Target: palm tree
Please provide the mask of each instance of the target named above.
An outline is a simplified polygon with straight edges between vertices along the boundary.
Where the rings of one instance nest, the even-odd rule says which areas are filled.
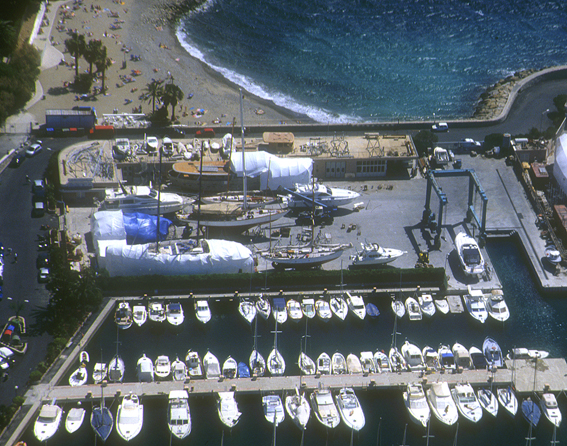
[[[104,95],[105,89],[105,75],[106,69],[110,67],[112,63],[111,59],[107,57],[107,50],[106,46],[102,46],[98,54],[97,58],[94,62],[97,68],[97,72],[101,72],[102,76],[102,92]]]
[[[160,80],[152,79],[152,81],[146,85],[143,91],[143,100],[147,101],[147,102],[152,104],[152,113],[155,113],[155,104],[156,98],[160,98],[163,93],[163,89],[162,85],[164,81]]]
[[[86,46],[85,36],[81,34],[73,33],[71,38],[65,40],[65,46],[67,50],[75,60],[75,77],[78,77],[78,67],[79,59],[83,54],[85,50]]]
[[[101,40],[90,40],[84,49],[83,56],[89,64],[89,72],[92,76],[93,70],[93,66],[96,62],[101,56],[102,47],[103,47]]]
[[[163,93],[161,99],[167,108],[170,104],[172,107],[172,115],[171,120],[175,122],[175,108],[178,103],[178,101],[182,99],[184,95],[181,89],[176,85],[171,82],[165,85]]]

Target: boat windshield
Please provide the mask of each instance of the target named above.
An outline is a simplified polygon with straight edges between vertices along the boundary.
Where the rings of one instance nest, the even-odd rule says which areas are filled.
[[[463,258],[466,264],[471,265],[479,265],[481,262],[481,258],[480,251],[475,247],[467,247],[463,249]]]

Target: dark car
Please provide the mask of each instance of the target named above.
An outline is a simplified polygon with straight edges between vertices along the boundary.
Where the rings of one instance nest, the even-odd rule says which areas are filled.
[[[36,266],[38,269],[43,268],[48,268],[49,266],[49,261],[50,259],[49,252],[44,251],[40,251],[37,258],[36,262]]]
[[[17,152],[19,153],[15,153],[10,162],[9,166],[13,168],[19,167],[23,162],[25,159],[26,158],[24,153]]]

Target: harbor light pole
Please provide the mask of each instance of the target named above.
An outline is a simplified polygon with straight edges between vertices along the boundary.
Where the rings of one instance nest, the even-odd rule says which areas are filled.
[[[550,112],[550,109],[547,109],[541,113],[540,118],[540,133],[542,132],[543,120],[543,116]]]

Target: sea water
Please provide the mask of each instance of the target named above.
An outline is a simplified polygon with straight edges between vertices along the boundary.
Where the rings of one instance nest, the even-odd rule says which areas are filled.
[[[299,0],[288,2],[276,0],[208,0],[200,9],[182,18],[177,34],[182,45],[192,54],[236,84],[279,105],[308,115],[319,122],[345,122],[432,119],[434,112],[439,119],[470,117],[481,94],[487,87],[519,70],[559,65],[567,63],[567,2],[554,0],[533,1],[525,0]]]
[[[411,323],[405,318],[398,323],[396,341],[398,347],[407,339],[419,346],[460,343],[468,347],[475,345],[480,347],[486,335],[495,338],[505,353],[514,346],[548,350],[553,357],[565,357],[567,350],[565,319],[567,304],[564,300],[540,295],[533,282],[520,250],[512,239],[489,239],[487,249],[495,269],[501,280],[512,317],[504,324],[490,320],[483,326],[466,314],[444,316],[437,314],[431,319]],[[95,362],[108,362],[118,349],[126,364],[126,381],[136,381],[135,369],[138,358],[144,353],[154,360],[161,354],[167,354],[172,361],[178,356],[183,359],[188,349],[198,350],[202,358],[209,349],[223,362],[229,354],[239,361],[247,362],[254,343],[253,330],[238,313],[236,302],[210,302],[213,318],[206,326],[198,322],[190,303],[184,303],[185,323],[177,329],[166,323],[159,324],[149,321],[143,326],[119,331],[117,344],[117,330],[111,316],[87,347],[91,360],[90,373]],[[182,441],[171,439],[167,426],[167,396],[150,398],[140,395],[144,408],[144,426],[142,432],[129,444],[144,446],[175,444],[248,446],[253,445],[272,445],[273,426],[264,419],[260,395],[237,394],[236,398],[243,417],[233,430],[224,429],[217,415],[214,395],[190,396],[192,431],[188,438]],[[336,318],[326,323],[317,320],[295,323],[290,320],[278,327],[278,346],[287,362],[286,374],[298,374],[297,360],[302,340],[307,340],[307,352],[314,360],[323,350],[330,354],[338,350],[345,354],[391,348],[394,319],[388,299],[374,300],[382,314],[377,318],[358,321],[350,314],[343,323]],[[407,424],[406,441],[408,445],[426,445],[425,431],[410,421],[402,399],[401,390],[358,390],[358,394],[366,419],[366,426],[353,436],[353,445],[401,445]],[[519,412],[514,420],[501,408],[496,420],[485,413],[477,426],[460,418],[457,444],[475,446],[479,444],[499,446],[524,444],[529,427]],[[350,445],[351,433],[342,423],[333,431],[326,431],[312,414],[303,441],[303,445]],[[89,424],[91,403],[83,403],[88,415],[84,424],[76,434],[69,435],[62,426],[49,443],[63,445],[95,445],[95,436]],[[272,316],[267,322],[260,318],[257,325],[257,347],[266,358],[274,344],[274,322]],[[446,427],[432,418],[429,445],[452,445],[456,434],[456,426]],[[287,418],[276,430],[276,445],[301,445],[301,432]],[[533,434],[536,438],[534,445],[549,444],[553,431],[550,424],[543,416]],[[105,445],[121,445],[125,443],[114,430]],[[38,444],[31,425],[24,437],[28,445]],[[107,394],[106,402],[115,416],[119,401]],[[566,427],[558,429],[558,440],[567,443]],[[567,414],[564,394],[558,397],[560,408]],[[67,412],[73,406],[65,404],[64,408]]]

